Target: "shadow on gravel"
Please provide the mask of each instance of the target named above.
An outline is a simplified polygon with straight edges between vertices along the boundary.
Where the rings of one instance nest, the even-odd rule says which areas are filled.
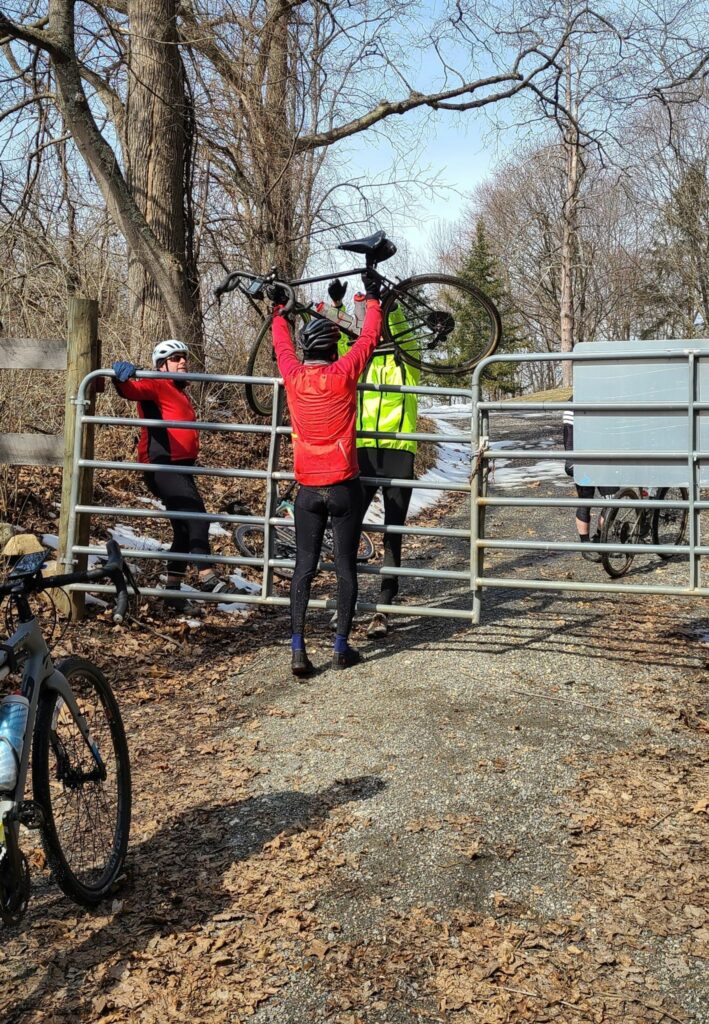
[[[661,613],[654,604],[642,599],[626,607],[624,617],[613,616],[611,628],[609,615],[613,610],[606,595],[588,594],[565,597],[553,592],[535,593],[501,589],[484,591],[481,624],[475,627],[463,619],[413,618],[394,619],[389,635],[382,640],[363,643],[361,649],[367,661],[377,661],[414,649],[431,651],[442,650],[501,656],[513,651],[532,651],[578,656],[607,663],[642,664],[672,668],[697,668],[697,651],[689,649],[677,627],[677,617]],[[462,606],[459,593],[448,601],[436,602],[441,608]]]
[[[68,953],[55,958],[31,995],[14,1006],[5,1024],[20,1024],[44,1005],[52,1021],[92,1020],[91,1000],[110,991],[109,975],[82,999],[81,982],[76,981],[76,973],[85,974],[122,951],[132,958],[146,948],[153,938],[203,925],[228,907],[232,898],[222,885],[222,877],[233,865],[259,853],[270,841],[283,832],[290,834],[319,826],[335,808],[350,802],[370,800],[386,787],[386,783],[376,775],[339,780],[315,795],[288,790],[212,807],[191,809],[143,842],[131,848],[130,860],[133,882],[118,897],[126,902],[126,909]],[[55,906],[55,916],[61,916],[64,906],[75,912],[66,899]],[[67,988],[66,971],[70,969],[76,982]]]

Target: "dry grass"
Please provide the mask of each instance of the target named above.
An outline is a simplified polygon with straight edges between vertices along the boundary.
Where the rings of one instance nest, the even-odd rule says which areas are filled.
[[[557,387],[559,388],[550,389],[512,398],[504,401],[517,402],[564,401],[571,400],[573,389],[570,387]]]

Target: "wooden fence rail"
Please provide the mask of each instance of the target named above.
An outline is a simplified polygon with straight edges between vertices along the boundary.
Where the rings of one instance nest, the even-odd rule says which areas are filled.
[[[0,433],[0,464],[11,465],[63,466],[58,561],[65,561],[71,556],[66,551],[67,532],[77,410],[75,400],[80,383],[87,374],[100,366],[100,342],[98,338],[98,303],[94,300],[71,296],[68,303],[67,340],[49,339],[0,339],[0,369],[66,371],[64,432],[60,435],[40,433]],[[78,501],[90,505],[93,486],[93,471],[83,469]],[[79,618],[83,615],[85,596],[82,592],[71,592],[72,618]],[[77,544],[87,545],[90,524],[87,517],[81,517],[77,531]],[[93,459],[93,427],[84,432],[82,458]],[[93,393],[84,412],[89,415],[94,413],[95,399]],[[85,568],[87,556],[78,556],[75,563],[78,570]]]

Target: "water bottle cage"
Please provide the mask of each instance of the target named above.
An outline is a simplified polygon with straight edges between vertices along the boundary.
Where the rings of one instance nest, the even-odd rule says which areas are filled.
[[[4,651],[7,655],[7,664],[11,673],[15,673],[20,671],[20,664],[16,655],[13,647],[3,643],[0,643],[0,651]]]

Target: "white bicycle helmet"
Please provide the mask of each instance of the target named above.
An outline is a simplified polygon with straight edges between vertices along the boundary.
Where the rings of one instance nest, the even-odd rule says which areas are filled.
[[[155,346],[152,355],[152,360],[153,368],[157,369],[159,364],[169,357],[179,353],[184,353],[186,357],[189,353],[188,347],[184,342],[174,339],[168,339],[160,342]]]

